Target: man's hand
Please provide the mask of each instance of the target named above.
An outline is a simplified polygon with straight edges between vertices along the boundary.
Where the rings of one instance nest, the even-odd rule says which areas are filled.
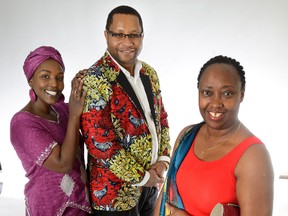
[[[153,187],[154,185],[156,188],[159,183],[163,183],[164,181],[164,177],[159,177],[154,169],[149,169],[148,171],[150,175],[150,177],[146,184],[143,186],[149,187]]]
[[[162,161],[157,161],[157,162],[153,164],[150,168],[150,170],[155,170],[155,171],[159,178],[163,178],[164,174],[164,173],[166,170],[166,166],[164,162]]]

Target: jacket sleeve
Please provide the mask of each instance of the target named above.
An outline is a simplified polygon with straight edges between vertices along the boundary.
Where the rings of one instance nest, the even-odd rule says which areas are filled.
[[[167,113],[165,110],[162,99],[161,95],[158,95],[158,105],[160,106],[159,111],[160,109],[160,131],[158,136],[159,142],[159,155],[158,160],[161,161],[165,161],[170,162],[170,153],[171,149],[170,140],[169,128],[168,121],[167,117],[168,117]]]

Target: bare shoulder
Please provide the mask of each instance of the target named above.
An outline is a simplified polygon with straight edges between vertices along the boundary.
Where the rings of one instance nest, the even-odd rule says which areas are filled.
[[[236,185],[236,192],[241,211],[241,215],[260,215],[271,216],[273,207],[273,186],[274,176],[272,164],[268,150],[264,144],[259,144],[255,143],[246,149],[246,150],[241,157],[235,169]]]
[[[248,147],[243,154],[240,159],[237,166],[238,168],[242,163],[245,167],[248,163],[249,164],[252,166],[254,165],[252,164],[259,165],[263,164],[264,163],[262,162],[271,163],[270,155],[267,149],[265,144],[263,144],[259,139],[259,143],[258,144],[256,139],[255,142],[255,143]],[[239,142],[251,137],[256,137],[243,123],[242,125],[242,129],[240,133]]]
[[[255,143],[246,149],[246,150],[241,157],[236,167],[235,172],[236,176],[241,174],[256,175],[260,172],[266,172],[273,173],[272,164],[269,152],[264,144]]]
[[[270,155],[265,145],[266,144],[256,143],[254,144],[253,144],[249,147],[247,149],[243,154],[241,159],[246,160],[258,160],[260,161],[264,159],[269,159],[270,161]]]
[[[196,124],[193,124],[186,126],[182,129],[178,135],[174,144],[173,150],[173,154],[171,155],[173,155],[175,151],[179,145],[179,144],[184,136],[185,136],[186,133],[192,129],[195,125]]]

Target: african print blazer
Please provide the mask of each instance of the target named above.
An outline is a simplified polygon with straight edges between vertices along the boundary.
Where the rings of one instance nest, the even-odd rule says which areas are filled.
[[[141,192],[141,187],[132,186],[142,181],[146,171],[151,166],[152,146],[152,138],[145,117],[143,110],[138,99],[126,77],[120,68],[106,52],[103,57],[88,69],[88,72],[84,79],[84,84],[83,89],[87,91],[85,105],[81,120],[81,128],[88,150],[89,155],[88,164],[88,169],[90,181],[90,192],[92,207],[97,210],[114,211],[120,211],[129,210],[136,206]],[[166,112],[163,105],[162,100],[158,77],[155,70],[142,61],[142,68],[139,72],[147,95],[155,125],[159,144],[159,149],[158,156],[170,156],[169,131]]]

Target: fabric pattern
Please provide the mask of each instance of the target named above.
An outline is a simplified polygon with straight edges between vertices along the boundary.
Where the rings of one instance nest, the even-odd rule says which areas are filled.
[[[87,95],[81,123],[83,133],[90,157],[89,162],[90,184],[90,194],[92,202],[92,206],[97,210],[114,211],[120,211],[129,210],[136,206],[141,192],[141,187],[132,186],[133,184],[140,183],[143,178],[147,169],[151,166],[152,140],[145,118],[138,101],[130,95],[135,94],[132,89],[119,67],[106,52],[102,58],[89,68],[89,73],[85,76],[83,89],[87,90]],[[159,144],[158,156],[169,156],[170,152],[169,135],[169,131],[167,119],[167,114],[162,103],[162,100],[158,77],[154,69],[142,61],[142,68],[140,73],[148,79],[147,85],[150,86],[152,107],[151,111],[154,118]]]
[[[41,215],[45,216],[58,215],[62,215],[67,207],[73,207],[70,212],[78,212],[79,209],[83,210],[80,215],[86,215],[91,209],[89,201],[88,190],[86,186],[87,178],[84,163],[84,144],[82,139],[79,148],[81,148],[73,166],[73,170],[68,174],[63,174],[48,170],[42,166],[44,162],[50,154],[55,145],[61,145],[64,139],[66,131],[68,119],[68,108],[67,104],[61,103],[57,103],[52,107],[58,115],[58,122],[50,121],[27,112],[21,111],[15,114],[11,121],[11,141],[21,161],[25,171],[28,182],[25,186],[26,215],[36,216]]]

